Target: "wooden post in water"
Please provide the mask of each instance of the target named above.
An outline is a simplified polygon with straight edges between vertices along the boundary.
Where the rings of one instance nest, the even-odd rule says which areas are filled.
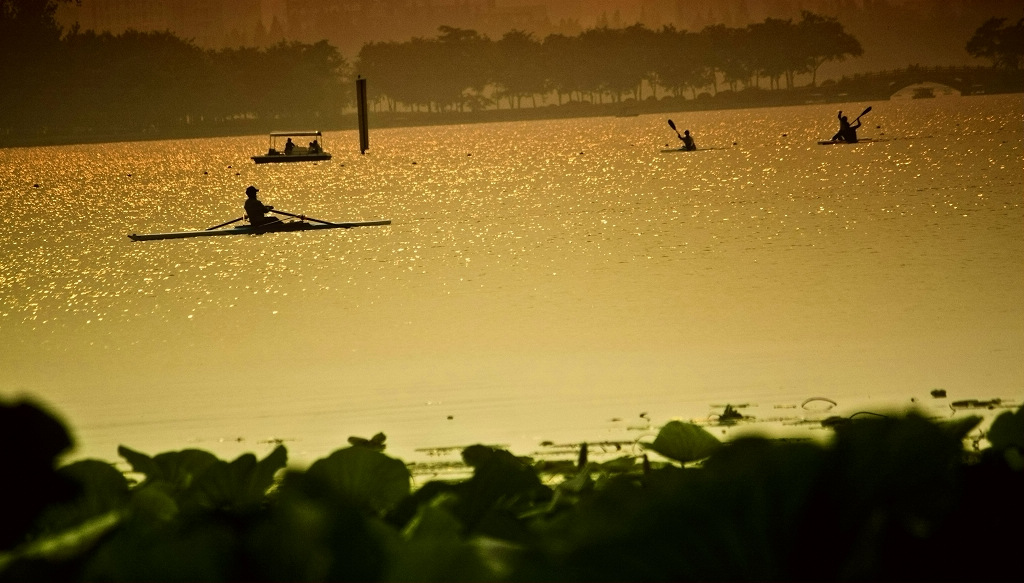
[[[356,82],[357,106],[357,113],[361,154],[365,154],[365,152],[369,147],[367,107],[366,79],[358,76]]]

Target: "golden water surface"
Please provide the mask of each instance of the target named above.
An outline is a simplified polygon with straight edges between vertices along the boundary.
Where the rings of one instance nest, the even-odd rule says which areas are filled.
[[[927,394],[940,387],[953,399],[1024,398],[1024,96],[1017,95],[845,104],[850,112],[872,105],[860,134],[881,141],[842,146],[817,146],[835,131],[835,105],[384,130],[371,130],[371,151],[360,156],[356,132],[326,132],[331,162],[255,166],[249,158],[267,148],[265,136],[0,150],[0,395],[35,397],[65,416],[79,443],[75,455],[115,460],[118,443],[150,453],[196,446],[229,457],[285,441],[294,462],[311,461],[343,446],[348,435],[388,434],[388,452],[411,461],[424,455],[418,448],[492,442],[528,455],[542,442],[640,438],[637,426],[677,418],[705,418],[726,403],[743,404],[748,415],[800,414],[804,399],[826,396],[847,412],[914,401],[949,412]],[[392,226],[132,243],[127,234],[201,229],[241,217],[246,185],[278,209],[333,221],[391,219]],[[702,152],[660,153],[679,144],[665,117],[693,133]]]

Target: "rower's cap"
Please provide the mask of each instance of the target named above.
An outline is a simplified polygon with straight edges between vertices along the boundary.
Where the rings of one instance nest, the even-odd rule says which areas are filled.
[[[258,191],[259,189],[254,186],[250,185],[246,190],[246,194],[250,196],[255,195]]]

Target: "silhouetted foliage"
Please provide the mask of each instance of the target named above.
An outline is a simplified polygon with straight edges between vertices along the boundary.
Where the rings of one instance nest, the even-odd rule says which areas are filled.
[[[514,30],[507,33],[495,43],[495,65],[491,74],[491,82],[495,85],[495,99],[506,99],[510,109],[521,107],[521,100],[525,97],[531,98],[536,107],[536,96],[550,92],[550,82],[543,68],[543,46],[535,41],[530,33]]]
[[[566,95],[570,101],[617,102],[627,98],[642,100],[645,83],[653,95],[661,88],[679,97],[687,88],[695,98],[698,89],[710,87],[717,93],[719,78],[736,90],[738,85],[756,86],[758,78],[768,78],[773,89],[781,87],[779,79],[785,77],[787,89],[794,87],[796,74],[811,74],[813,84],[821,64],[862,54],[860,45],[837,20],[804,12],[800,23],[770,18],[739,30],[716,24],[696,34],[667,27],[657,32],[638,24],[624,28],[592,27],[573,37],[554,33],[541,41],[522,31],[511,31],[497,41],[467,30],[442,27],[438,39],[417,38],[405,43],[370,43],[361,49],[356,69],[367,78],[381,79],[371,96],[392,111],[400,104],[416,109],[447,110],[478,109],[505,100],[511,109],[520,107],[522,98],[530,97],[533,105],[554,91],[558,105]]]
[[[53,20],[55,2],[20,0],[0,1],[0,48],[5,56],[0,62],[0,77],[5,80],[4,92],[0,92],[0,133],[44,134],[59,130],[89,136],[148,133],[168,135],[201,125],[211,126],[241,120],[283,120],[287,123],[315,125],[326,116],[335,121],[351,98],[347,83],[348,65],[335,48],[323,41],[312,44],[282,42],[264,49],[228,49],[208,52],[167,32],[140,32],[131,30],[119,35],[71,30],[65,36]]]
[[[56,470],[57,458],[72,447],[71,437],[60,422],[31,403],[23,402],[11,404],[0,402],[0,467],[4,468],[4,477],[0,482],[0,550],[9,548],[22,540],[25,532],[37,519],[47,506],[69,500],[76,492],[75,482]]]
[[[835,427],[831,443],[785,442],[749,436],[725,444],[698,426],[669,422],[646,448],[675,461],[653,463],[628,456],[600,464],[581,458],[552,473],[552,466],[478,444],[462,451],[471,478],[428,482],[414,491],[406,464],[383,453],[385,435],[361,439],[302,470],[286,468],[287,452],[280,445],[261,461],[248,453],[229,463],[194,448],[150,456],[122,446],[119,451],[140,483],[99,460],[82,460],[54,470],[54,459],[71,444],[60,422],[31,403],[0,406],[5,478],[4,515],[23,519],[4,523],[5,549],[0,547],[0,580],[137,580],[141,581],[332,580],[504,581],[769,580],[1016,580],[1019,574],[1017,555],[1024,538],[1019,526],[1024,518],[1024,408],[999,414],[986,433],[991,446],[976,452],[965,449],[965,439],[981,419],[939,422],[916,416],[851,418]]]
[[[993,18],[988,20],[979,27],[965,47],[967,52],[973,56],[990,60],[995,67],[1002,67],[1016,70],[1020,68],[1024,58],[1024,19],[1019,20],[1016,24],[1003,26],[1007,19],[999,18]]]
[[[118,35],[73,29],[64,34],[53,20],[56,1],[4,0],[0,5],[0,44],[8,57],[0,65],[10,85],[0,96],[0,132],[42,135],[57,131],[95,137],[138,134],[169,135],[242,122],[318,126],[335,122],[351,103],[351,71],[345,59],[326,40],[311,44],[282,42],[265,48],[202,49],[167,32],[128,31]],[[416,111],[457,112],[498,107],[521,108],[525,98],[535,107],[553,92],[558,100],[598,102],[644,99],[644,87],[656,95],[660,88],[678,96],[687,88],[693,98],[701,88],[712,87],[716,93],[720,78],[734,89],[767,77],[774,88],[783,74],[791,88],[794,74],[816,71],[821,62],[859,53],[859,47],[835,20],[806,13],[800,24],[773,19],[738,30],[716,25],[696,34],[668,28],[655,32],[639,24],[624,28],[595,27],[574,37],[552,35],[540,41],[521,31],[511,31],[495,42],[473,30],[442,26],[436,38],[414,38],[404,43],[367,43],[359,53],[358,72],[372,79],[370,98],[392,112],[400,106]]]
[[[56,96],[51,93],[52,84],[60,82],[61,60],[60,40],[61,30],[54,17],[59,2],[55,0],[0,0],[0,78],[3,84],[0,94],[0,131],[9,131],[17,122],[35,114],[40,107],[57,108],[60,104]]]
[[[554,104],[637,102],[668,93],[678,99],[719,96],[724,88],[730,91],[717,102],[774,105],[822,98],[810,95],[823,64],[862,55],[861,45],[835,18],[801,10],[799,20],[770,18],[738,28],[714,24],[694,33],[669,26],[654,31],[638,24],[622,28],[599,26],[572,36],[554,33],[542,39],[515,29],[495,41],[473,30],[442,25],[437,37],[363,44],[354,69],[369,80],[369,96],[377,111],[451,113]],[[116,34],[60,30],[53,17],[58,0],[0,0],[0,77],[7,83],[0,95],[0,140],[7,143],[37,143],[59,134],[55,141],[95,141],[109,138],[194,136],[297,127],[338,128],[352,106],[352,67],[326,40],[311,44],[284,41],[262,48],[202,49],[167,32],[128,32]],[[1004,20],[994,19],[982,25],[966,49],[1006,69],[1020,66],[1024,21],[1004,27]],[[971,93],[1017,86],[1004,80],[972,79],[963,90]],[[872,4],[871,14],[886,15],[886,3]],[[886,85],[871,94],[875,97],[891,89]],[[760,90],[786,90],[792,97]],[[863,92],[854,84],[842,92]],[[738,101],[738,92],[753,89]],[[266,31],[266,39],[281,37]]]
[[[823,63],[831,61],[841,61],[848,57],[857,57],[863,55],[863,50],[859,41],[848,33],[844,29],[837,19],[822,16],[803,10],[801,21],[796,25],[799,29],[798,40],[803,46],[802,52],[807,58],[806,66],[812,74],[812,85],[816,85],[817,72]]]

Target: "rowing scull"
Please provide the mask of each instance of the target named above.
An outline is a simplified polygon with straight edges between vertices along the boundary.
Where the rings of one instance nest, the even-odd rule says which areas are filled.
[[[299,220],[297,221],[282,222],[267,226],[243,225],[230,228],[216,228],[207,230],[141,234],[131,234],[127,236],[134,241],[140,241],[230,235],[253,235],[271,232],[288,232],[327,229],[390,225],[392,220],[358,221],[351,222],[329,223],[325,222],[314,224]]]

